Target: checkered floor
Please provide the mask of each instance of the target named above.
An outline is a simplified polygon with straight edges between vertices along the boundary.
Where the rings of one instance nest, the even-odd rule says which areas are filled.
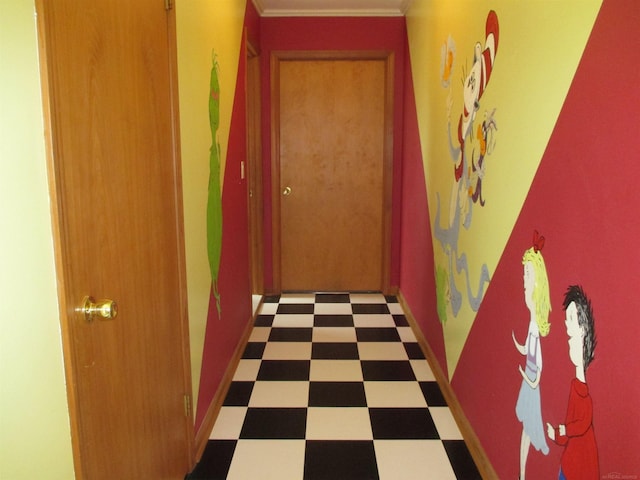
[[[265,299],[202,458],[188,479],[272,479],[283,480],[320,479],[343,480],[370,479],[392,480],[427,479],[476,479],[480,477],[439,387],[396,298],[375,294],[289,294]]]

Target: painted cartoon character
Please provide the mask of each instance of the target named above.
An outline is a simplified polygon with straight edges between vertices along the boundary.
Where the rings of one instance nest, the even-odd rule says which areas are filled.
[[[597,448],[593,426],[593,404],[586,381],[586,370],[593,360],[596,341],[593,312],[590,301],[580,286],[568,286],[563,303],[569,348],[569,356],[576,369],[576,376],[571,382],[568,406],[565,423],[554,427],[547,422],[547,434],[552,441],[565,447],[561,462],[559,480],[595,480],[600,479]]]
[[[548,335],[550,328],[548,317],[551,310],[548,279],[544,259],[541,253],[544,242],[544,237],[539,236],[537,230],[534,234],[534,245],[525,252],[522,261],[524,268],[524,293],[526,305],[530,312],[530,316],[527,337],[524,344],[519,344],[512,330],[512,338],[517,350],[526,358],[525,369],[519,364],[519,371],[522,378],[522,382],[516,405],[516,414],[523,427],[520,448],[520,480],[525,480],[526,464],[529,451],[531,445],[546,456],[549,451],[544,432],[541,413],[541,394],[540,383],[543,364],[540,338]]]
[[[481,264],[479,276],[472,279],[466,253],[460,252],[458,245],[461,227],[470,229],[472,217],[472,204],[479,202],[482,207],[485,203],[482,193],[482,183],[486,168],[486,155],[490,154],[495,144],[493,134],[497,127],[494,108],[485,118],[477,131],[479,149],[476,159],[473,123],[480,106],[480,101],[491,77],[498,46],[499,26],[497,14],[493,10],[488,13],[485,25],[484,48],[479,41],[474,45],[474,59],[471,68],[463,74],[463,106],[457,125],[457,131],[452,135],[451,112],[453,101],[451,89],[447,102],[448,132],[449,153],[454,164],[454,180],[451,188],[448,224],[441,226],[441,215],[440,194],[436,191],[437,209],[433,230],[435,238],[439,241],[446,256],[446,265],[437,265],[436,270],[436,286],[439,320],[446,324],[449,306],[455,318],[461,309],[464,293],[457,287],[455,275],[464,276],[467,300],[472,311],[478,311],[484,294],[484,286],[491,280],[487,264]],[[455,63],[456,49],[454,40],[450,35],[441,51],[441,81],[444,88],[450,88]],[[467,154],[465,147],[472,152]]]
[[[220,93],[220,88],[218,78],[218,64],[214,53],[213,57],[210,78],[209,101],[209,117],[212,140],[209,158],[209,175],[207,209],[207,239],[208,259],[212,282],[212,290],[215,301],[219,315],[221,310],[218,286],[218,276],[221,256],[222,236],[222,198],[220,181],[221,163],[221,154],[217,136],[219,125]]]
[[[472,66],[464,77],[463,84],[463,109],[458,120],[456,142],[452,141],[451,130],[451,122],[449,122],[449,132],[450,150],[454,163],[454,183],[451,197],[450,214],[450,225],[455,216],[454,209],[459,207],[464,212],[465,226],[468,226],[470,213],[468,204],[471,169],[465,150],[465,144],[472,139],[472,126],[480,106],[480,100],[486,88],[492,73],[494,63],[498,48],[499,32],[499,26],[497,14],[492,9],[487,16],[485,27],[485,44],[484,49],[478,41],[474,48],[474,58]],[[452,99],[449,98],[448,107],[449,113],[452,105]],[[495,126],[495,122],[491,123],[493,112],[488,125]]]

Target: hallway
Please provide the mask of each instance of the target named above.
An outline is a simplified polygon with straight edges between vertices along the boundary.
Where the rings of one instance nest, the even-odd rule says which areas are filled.
[[[201,460],[187,479],[276,479],[280,480],[319,479],[344,480],[369,479],[393,480],[426,479],[476,479],[480,477],[433,374],[396,298],[375,294],[285,294],[280,297],[265,297],[248,343]]]

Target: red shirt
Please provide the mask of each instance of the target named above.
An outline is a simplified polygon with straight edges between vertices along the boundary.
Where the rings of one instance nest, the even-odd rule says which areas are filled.
[[[565,446],[565,450],[562,456],[561,463],[562,470],[567,480],[599,480],[599,469],[597,449],[592,422],[593,416],[593,407],[587,384],[582,382],[575,377],[572,381],[565,423],[566,435],[560,436],[556,427],[556,443]]]

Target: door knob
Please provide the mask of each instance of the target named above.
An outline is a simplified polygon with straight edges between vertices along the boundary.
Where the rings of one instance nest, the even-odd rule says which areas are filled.
[[[96,316],[102,320],[114,319],[117,315],[118,310],[116,301],[107,299],[103,299],[96,302],[94,298],[89,296],[85,296],[82,305],[76,309],[76,312],[82,315],[87,322],[90,322],[94,320]]]
[[[288,196],[290,195],[292,191],[291,187],[288,186],[284,188],[283,193],[282,191],[283,196]]]

